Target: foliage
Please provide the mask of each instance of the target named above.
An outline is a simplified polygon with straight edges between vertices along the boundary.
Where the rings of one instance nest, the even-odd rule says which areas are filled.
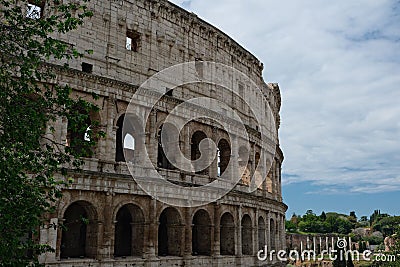
[[[71,88],[68,86],[55,84],[55,73],[51,65],[43,63],[50,60],[58,62],[82,56],[71,45],[53,38],[76,28],[83,23],[83,19],[93,14],[84,4],[89,0],[81,0],[79,5],[75,1],[68,3],[59,0],[45,1],[0,0],[0,162],[0,266],[27,266],[30,261],[32,266],[38,265],[37,256],[52,249],[44,245],[38,245],[36,241],[39,227],[45,224],[44,214],[53,211],[54,202],[60,198],[62,184],[54,176],[55,172],[66,176],[67,168],[76,168],[82,165],[81,156],[90,156],[91,148],[103,133],[95,130],[95,124],[87,131],[85,124],[90,112],[95,112],[98,107],[81,99],[74,100],[70,98]],[[74,131],[83,132],[88,135],[88,140],[76,140],[66,148],[66,143],[57,143],[52,136],[55,130],[51,125],[59,118],[67,118],[69,127]],[[36,8],[27,13],[27,5],[32,2],[38,7],[46,7],[44,15]],[[77,112],[77,107],[84,112]]]
[[[292,216],[291,223],[286,224],[291,229],[287,231],[295,232],[297,230],[308,233],[330,233],[349,234],[353,228],[353,225],[350,221],[346,215],[335,213],[328,213],[322,212],[320,216],[317,216],[312,210],[308,210],[304,216],[296,216],[297,225],[297,229],[293,230],[293,223],[294,221]]]
[[[289,232],[296,232],[297,228],[297,225],[290,220],[288,221],[286,221],[285,225],[285,229]]]
[[[385,217],[377,218],[374,223],[373,225],[373,229],[376,231],[380,231],[381,232],[386,236],[392,235],[399,229],[400,225],[400,216],[395,216],[391,217]]]

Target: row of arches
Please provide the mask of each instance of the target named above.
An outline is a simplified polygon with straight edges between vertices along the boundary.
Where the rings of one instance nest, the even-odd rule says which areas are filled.
[[[92,205],[84,201],[79,201],[71,204],[64,212],[62,227],[60,253],[60,258],[96,258],[97,234],[96,221],[97,215]],[[266,231],[269,230],[270,246],[275,249],[275,234],[278,226],[272,218],[269,222],[268,230],[263,216],[258,218],[258,229],[253,229],[253,220],[248,214],[244,214],[241,219],[241,229],[230,212],[224,212],[220,218],[219,223],[219,254],[224,255],[235,255],[239,252],[243,255],[255,255],[257,249],[263,249],[266,243]],[[114,223],[114,257],[141,257],[145,252],[145,244],[146,228],[149,227],[142,210],[139,206],[132,204],[127,204],[118,209]],[[177,209],[172,207],[166,207],[158,217],[157,242],[157,253],[158,257],[169,256],[182,256],[185,244],[184,238],[186,225]],[[204,209],[199,209],[193,215],[190,226],[191,232],[191,252],[193,256],[212,256],[213,237],[215,229],[208,211]],[[237,240],[236,233],[241,230],[241,252],[237,251],[236,244]],[[254,249],[254,234],[258,235],[258,247]]]
[[[142,139],[144,134],[141,129],[141,124],[134,118],[125,121],[125,113],[117,119],[116,127],[115,162],[134,162],[135,157],[139,156],[141,148],[140,145],[146,143]],[[67,131],[67,139],[66,144],[76,150],[82,149],[75,145],[77,139],[89,142],[95,127],[92,124],[92,117],[96,117],[92,114],[87,114],[84,110],[78,111],[87,115],[82,127],[76,129],[72,125],[68,124]],[[217,155],[216,174],[219,178],[225,172],[230,162],[232,151],[229,141],[223,138],[218,141],[217,148]],[[157,131],[158,146],[157,149],[157,167],[171,170],[176,168],[167,156],[162,145],[161,138],[161,133],[164,125],[161,125]],[[194,132],[190,138],[190,155],[187,156],[193,161],[197,160],[201,157],[200,146],[201,142],[208,137],[204,132],[199,130]],[[248,150],[243,147],[239,147],[239,163],[240,167],[249,169],[245,171],[243,179],[244,183],[250,183],[246,179],[251,176],[249,164],[248,155]],[[210,169],[206,168],[201,170],[196,171],[197,174],[208,175]],[[260,152],[255,152],[255,166],[258,166],[260,158]],[[122,130],[125,122],[125,131]],[[195,165],[193,169],[197,169]]]

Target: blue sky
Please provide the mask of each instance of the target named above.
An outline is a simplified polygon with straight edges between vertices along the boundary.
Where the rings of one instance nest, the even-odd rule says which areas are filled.
[[[342,0],[334,1],[310,0],[282,1],[270,0],[172,0],[177,4],[189,10],[224,31],[258,57],[265,64],[264,79],[268,82],[279,82],[282,94],[282,120],[280,134],[281,143],[285,156],[283,168],[283,197],[289,208],[287,215],[312,209],[319,213],[323,210],[348,213],[353,210],[359,215],[369,215],[378,208],[385,212],[400,215],[400,140],[400,0]]]

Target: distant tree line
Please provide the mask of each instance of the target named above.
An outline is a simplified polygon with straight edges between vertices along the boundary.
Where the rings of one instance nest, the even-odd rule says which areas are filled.
[[[352,235],[356,241],[362,240],[371,244],[378,244],[382,242],[382,237],[390,236],[394,234],[399,230],[400,224],[400,216],[390,216],[389,214],[381,213],[380,210],[375,210],[368,219],[368,216],[363,216],[358,219],[354,210],[347,215],[333,212],[323,212],[318,216],[312,210],[308,210],[304,215],[299,215],[293,214],[290,220],[286,221],[286,231],[294,233],[327,233],[348,234],[357,228],[370,228],[370,232],[373,233],[380,232],[383,236],[373,235],[361,237],[356,234]]]
[[[312,210],[308,210],[304,216],[294,214],[290,220],[286,222],[286,228],[288,232],[309,233],[328,233],[349,234],[355,226],[357,222],[357,217],[353,211],[349,216],[342,214],[331,212],[327,213],[323,212],[319,216],[315,214]]]

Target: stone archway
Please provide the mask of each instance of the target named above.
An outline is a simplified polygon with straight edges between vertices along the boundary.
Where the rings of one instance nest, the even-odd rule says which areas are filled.
[[[127,204],[120,208],[117,213],[116,218],[115,231],[114,254],[116,257],[133,256],[143,256],[144,229],[144,218],[143,214],[141,210],[138,206],[131,204]]]
[[[174,208],[169,207],[164,210],[161,214],[159,218],[158,239],[158,256],[181,256],[182,252],[182,242],[183,228],[181,224],[181,218],[178,211]]]
[[[77,201],[68,206],[64,213],[63,219],[61,240],[60,255],[61,258],[95,258],[97,253],[97,214],[93,205],[85,201]]]
[[[223,255],[235,255],[235,228],[234,219],[232,215],[228,212],[227,212],[222,215],[220,223],[220,254]]]
[[[193,219],[192,226],[192,255],[211,255],[211,222],[209,214],[204,210],[200,210],[195,213]]]

